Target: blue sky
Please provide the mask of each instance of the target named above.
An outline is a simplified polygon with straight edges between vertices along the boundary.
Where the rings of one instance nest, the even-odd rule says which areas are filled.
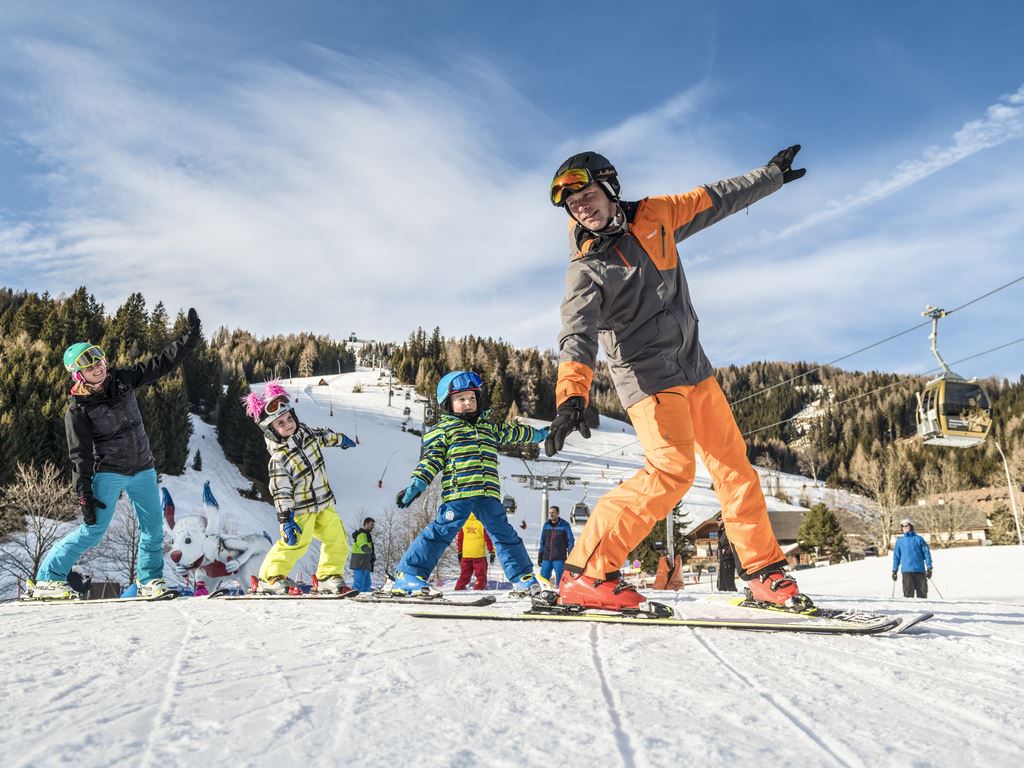
[[[0,17],[0,284],[60,294],[85,283],[112,311],[133,289],[177,307],[195,305],[207,321],[266,334],[301,330],[402,340],[411,328],[440,326],[446,335],[498,335],[519,345],[555,346],[567,250],[564,215],[546,201],[553,169],[572,152],[596,148],[617,164],[626,198],[679,192],[762,165],[781,147],[800,142],[807,177],[684,243],[681,249],[709,357],[718,365],[764,359],[827,361],[917,323],[926,302],[951,308],[1024,274],[1024,64],[1019,37],[1024,10],[1012,3],[622,3],[339,2],[9,3]],[[1023,336],[1024,281],[943,321],[940,342],[950,362]],[[922,372],[932,368],[926,329],[846,362],[847,367]],[[1019,376],[1024,370],[1024,344],[964,364],[961,374]]]

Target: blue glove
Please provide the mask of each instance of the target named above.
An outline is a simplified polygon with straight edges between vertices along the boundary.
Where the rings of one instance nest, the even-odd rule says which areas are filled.
[[[342,438],[340,446],[342,449],[346,449],[356,447],[357,443],[351,439],[346,435],[342,434],[341,436]]]
[[[396,498],[397,505],[401,508],[407,508],[420,495],[426,490],[427,484],[422,480],[418,478],[413,478],[409,485],[401,495],[401,498]]]
[[[531,443],[536,444],[543,442],[546,440],[550,430],[548,426],[541,429],[532,428],[532,432]]]
[[[289,546],[295,546],[297,543],[297,536],[302,533],[302,529],[294,520],[294,515],[290,510],[282,520],[283,515],[278,517],[281,522],[280,529],[281,539]]]

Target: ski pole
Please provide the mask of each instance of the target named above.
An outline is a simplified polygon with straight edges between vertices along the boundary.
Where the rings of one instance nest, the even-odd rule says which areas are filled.
[[[939,596],[940,599],[944,600],[944,598],[941,592],[938,588],[933,579],[929,578],[928,580]]]
[[[892,590],[891,599],[894,599],[895,595],[896,585],[896,580],[893,580]]]

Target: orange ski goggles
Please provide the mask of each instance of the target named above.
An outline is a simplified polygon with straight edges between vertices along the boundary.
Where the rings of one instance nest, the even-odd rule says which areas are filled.
[[[581,191],[596,181],[590,171],[584,168],[577,168],[568,170],[554,178],[551,184],[550,197],[552,204],[556,206],[564,205],[566,196]]]

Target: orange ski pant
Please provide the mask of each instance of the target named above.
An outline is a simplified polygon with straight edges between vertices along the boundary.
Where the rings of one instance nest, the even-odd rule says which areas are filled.
[[[639,472],[600,498],[567,560],[566,570],[598,579],[616,578],[629,553],[648,535],[657,521],[664,519],[692,485],[695,475],[695,449],[699,453],[713,480],[727,534],[735,552],[741,577],[756,573],[772,565],[785,565],[785,559],[771,527],[759,478],[746,456],[746,446],[728,403],[715,377],[709,377],[696,385],[678,386],[656,393],[627,409],[645,455],[645,465]]]

